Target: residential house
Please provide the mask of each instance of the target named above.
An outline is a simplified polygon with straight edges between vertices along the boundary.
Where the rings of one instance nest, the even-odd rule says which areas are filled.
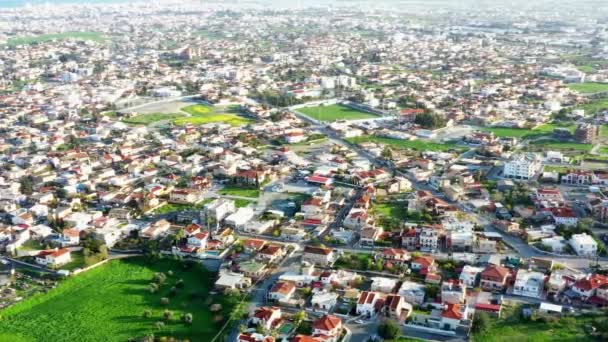
[[[290,300],[294,293],[295,293],[296,287],[294,283],[285,281],[277,281],[273,286],[268,293],[268,299],[276,301],[285,301]]]
[[[480,275],[483,270],[483,268],[473,266],[469,265],[465,265],[462,269],[459,277],[459,281],[465,286],[473,288],[476,287],[480,277]]]
[[[505,267],[494,265],[488,265],[481,273],[481,284],[482,289],[492,291],[496,290],[500,291],[504,290],[507,284],[507,279],[509,278],[510,274],[509,270]]]
[[[387,248],[376,254],[376,257],[382,258],[385,262],[389,262],[393,264],[403,264],[408,262],[411,258],[411,257],[408,251],[403,249]]]
[[[363,291],[360,295],[356,307],[356,311],[357,315],[363,315],[369,317],[371,317],[375,315],[377,311],[376,304],[380,297],[378,293],[367,291]]]
[[[421,257],[414,258],[412,261],[410,266],[412,270],[418,271],[419,273],[424,274],[435,271],[436,265],[435,260],[433,257],[429,256],[419,256]]]
[[[382,309],[384,314],[388,317],[400,320],[404,320],[410,315],[413,310],[412,304],[406,302],[402,296],[394,294],[391,294],[386,297],[384,301],[384,305]]]
[[[335,316],[331,315],[325,315],[318,319],[313,322],[313,336],[318,336],[323,337],[324,341],[329,342],[336,342],[339,340],[342,330],[342,323],[341,319]]]
[[[313,311],[329,312],[334,308],[337,303],[339,296],[337,293],[329,291],[319,291],[314,293],[313,294],[311,300],[311,304]]]
[[[425,295],[425,285],[419,283],[408,281],[403,281],[402,285],[398,291],[398,294],[404,298],[406,302],[411,303],[418,305],[424,303]]]
[[[268,263],[272,263],[277,261],[282,258],[285,254],[283,247],[279,245],[265,245],[256,255],[256,260],[262,261]]]
[[[585,233],[579,234],[573,234],[568,242],[573,249],[576,253],[578,255],[582,256],[593,257],[597,255],[598,245],[596,241],[589,235]]]
[[[336,256],[332,249],[320,247],[306,246],[303,252],[302,260],[310,263],[319,265],[324,266],[328,266],[333,264],[335,260]]]
[[[542,273],[534,271],[528,271],[523,269],[519,269],[517,273],[513,289],[513,294],[528,297],[537,298],[541,298],[544,289],[545,275]]]
[[[578,280],[572,285],[571,290],[577,295],[584,300],[586,300],[596,295],[599,288],[608,285],[608,277],[598,274],[590,274],[585,277]]]
[[[463,284],[451,281],[452,282],[444,282],[441,287],[441,297],[442,303],[461,304],[466,302],[466,286]]]
[[[256,309],[251,319],[252,324],[262,327],[267,330],[270,330],[275,327],[275,324],[279,322],[281,318],[281,309],[278,307],[262,307],[257,309]]]
[[[36,263],[46,266],[57,267],[69,263],[71,260],[71,254],[69,249],[65,248],[49,250],[42,251],[37,254],[35,259]]]

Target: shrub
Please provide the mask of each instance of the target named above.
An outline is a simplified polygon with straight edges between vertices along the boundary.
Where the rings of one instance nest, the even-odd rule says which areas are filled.
[[[378,335],[387,340],[391,340],[396,339],[400,336],[401,330],[399,326],[395,322],[391,320],[387,320],[378,326]]]

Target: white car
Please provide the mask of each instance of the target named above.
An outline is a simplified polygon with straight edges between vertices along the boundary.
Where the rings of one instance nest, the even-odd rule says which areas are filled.
[[[358,319],[354,321],[354,323],[359,324],[363,324],[364,322],[362,320]]]

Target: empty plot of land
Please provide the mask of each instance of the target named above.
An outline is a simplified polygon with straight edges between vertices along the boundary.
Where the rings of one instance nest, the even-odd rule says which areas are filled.
[[[298,109],[298,111],[313,119],[320,121],[329,122],[339,120],[355,120],[377,118],[378,116],[374,114],[342,105],[335,104],[324,106],[306,107]]]
[[[224,123],[229,124],[232,126],[240,126],[248,124],[252,122],[252,120],[240,115],[238,106],[211,106],[199,104],[195,104],[180,109],[192,116],[176,119],[175,123],[179,125],[188,124],[199,125],[211,123]]]

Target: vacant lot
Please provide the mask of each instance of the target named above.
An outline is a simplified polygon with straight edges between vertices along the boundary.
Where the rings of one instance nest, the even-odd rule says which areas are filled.
[[[498,137],[511,137],[523,139],[532,138],[551,135],[555,128],[567,128],[573,133],[576,127],[575,125],[564,125],[548,123],[539,126],[533,129],[525,128],[516,128],[494,127],[478,127],[479,130],[488,132],[492,132]]]
[[[33,36],[22,37],[12,38],[8,40],[7,45],[11,46],[22,45],[26,45],[46,42],[54,40],[64,40],[69,39],[86,40],[100,42],[105,40],[101,34],[97,32],[63,32],[65,33],[48,34]]]
[[[310,117],[319,121],[329,122],[339,120],[352,120],[376,118],[379,116],[364,111],[337,104],[332,105],[299,108],[298,111]]]
[[[132,338],[153,334],[158,337],[167,336],[194,341],[210,341],[218,331],[222,320],[227,319],[236,302],[225,296],[213,298],[208,295],[214,276],[197,264],[186,267],[180,262],[167,259],[158,260],[149,264],[142,257],[111,261],[105,265],[64,281],[56,288],[45,294],[35,296],[0,312],[0,341],[36,341],[40,342],[73,341],[126,341]],[[154,295],[148,290],[155,272],[164,272],[167,276],[166,280]],[[181,322],[180,318],[183,313],[191,313],[194,322],[190,325]],[[222,309],[216,313],[210,313],[209,306],[214,303],[222,303]],[[178,288],[175,295],[171,295],[171,288],[177,284],[181,278],[184,286]],[[172,318],[168,319],[164,318],[164,310],[171,310]],[[170,300],[167,305],[161,305],[162,296]],[[151,310],[151,317],[143,317],[145,310]]]
[[[131,124],[142,125],[147,125],[158,122],[163,121],[172,121],[185,116],[185,114],[177,113],[152,113],[150,114],[142,114],[123,120],[123,122]]]
[[[590,152],[594,145],[588,144],[561,142],[553,140],[545,140],[543,141],[538,141],[532,142],[531,146],[532,148],[536,147],[540,147],[544,149],[555,150],[567,151],[586,152]]]
[[[190,124],[199,125],[211,123],[224,123],[229,124],[232,126],[242,126],[252,122],[250,119],[238,115],[238,107],[233,106],[221,107],[216,107],[200,104],[194,104],[180,109],[192,116],[176,119],[175,123],[179,125]]]
[[[410,149],[418,151],[437,151],[439,152],[452,150],[450,149],[460,150],[460,148],[454,144],[450,143],[434,143],[423,140],[404,140],[372,136],[362,136],[347,139],[350,143],[357,144],[367,142],[372,142],[389,146],[398,149]]]
[[[228,185],[224,187],[218,192],[222,195],[229,196],[234,196],[245,197],[254,199],[258,198],[260,194],[260,190],[258,189],[249,188],[243,187],[239,185]]]
[[[601,339],[590,336],[586,330],[588,326],[599,320],[607,319],[600,317],[595,318],[587,316],[556,318],[555,320],[545,321],[541,318],[535,321],[522,319],[519,315],[519,307],[506,307],[504,315],[502,319],[492,318],[490,325],[484,333],[477,333],[473,335],[471,340],[474,342],[511,342],[515,341],[538,342],[550,342],[555,341],[566,342],[577,342],[600,341]]]
[[[608,91],[608,84],[602,83],[589,82],[585,83],[569,84],[568,86],[571,90],[576,91],[580,93],[589,94],[601,92]]]

